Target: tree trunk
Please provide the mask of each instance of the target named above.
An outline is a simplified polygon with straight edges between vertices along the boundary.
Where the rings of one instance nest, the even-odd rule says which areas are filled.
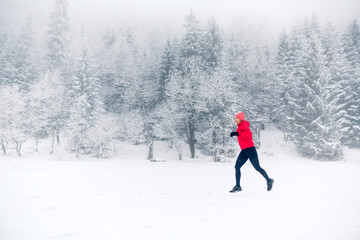
[[[54,152],[54,148],[55,136],[55,132],[56,131],[52,130],[52,142],[50,155],[51,154],[55,153]]]
[[[6,151],[6,147],[4,143],[4,140],[2,139],[1,138],[1,142],[3,153],[5,156],[7,152]]]
[[[40,137],[36,136],[36,152],[38,152],[38,150],[39,138]]]
[[[195,136],[195,128],[193,123],[191,122],[189,122],[188,125],[187,133],[189,146],[190,148],[191,158],[195,158],[195,145],[196,141]]]
[[[148,158],[148,160],[153,159],[153,149],[154,139],[150,139],[152,140],[148,141],[149,149],[147,160]]]
[[[168,148],[173,148],[173,139],[168,139],[167,142],[168,144]]]
[[[176,144],[176,148],[180,162],[182,159],[182,147],[181,142],[180,142]]]
[[[16,144],[16,148],[19,158],[21,156],[21,152],[22,142],[24,141],[19,140],[15,140]]]
[[[56,137],[57,139],[57,143],[59,146],[60,142],[60,138],[59,133],[60,135],[60,130],[58,130],[56,131],[57,135]]]
[[[216,130],[214,130],[212,136],[212,140],[214,152],[213,155],[214,153],[213,157],[214,155],[214,162],[218,162],[219,161],[217,155],[217,134]]]

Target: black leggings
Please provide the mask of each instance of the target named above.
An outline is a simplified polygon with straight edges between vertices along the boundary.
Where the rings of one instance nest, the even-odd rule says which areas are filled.
[[[240,168],[244,165],[247,160],[250,159],[250,161],[254,168],[265,178],[268,183],[270,180],[265,170],[262,168],[260,166],[257,152],[255,147],[250,147],[252,148],[243,149],[240,153],[238,157],[235,165],[236,179],[236,186],[240,186],[240,182],[241,174]]]

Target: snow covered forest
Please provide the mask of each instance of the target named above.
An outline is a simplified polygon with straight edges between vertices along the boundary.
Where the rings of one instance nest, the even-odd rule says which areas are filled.
[[[202,23],[193,11],[184,16],[183,32],[174,38],[159,40],[143,30],[130,25],[117,28],[105,28],[97,35],[91,35],[84,27],[71,25],[68,14],[69,5],[66,0],[55,0],[46,29],[38,28],[29,17],[15,32],[0,33],[0,128],[2,153],[5,155],[14,150],[21,157],[24,141],[35,139],[34,151],[41,151],[37,144],[45,138],[52,139],[50,153],[54,153],[59,144],[67,144],[67,149],[78,157],[85,155],[102,158],[110,157],[116,150],[116,142],[123,141],[148,145],[148,160],[154,156],[154,141],[167,141],[170,147],[176,148],[181,160],[183,148],[189,148],[193,159],[198,152],[213,157],[213,161],[221,161],[238,153],[236,144],[228,135],[234,129],[234,114],[243,111],[255,130],[260,125],[274,124],[283,132],[285,140],[294,142],[300,154],[310,158],[325,160],[337,160],[343,158],[343,147],[360,148],[360,27],[358,21],[349,22],[346,29],[339,31],[330,23],[325,24],[315,15],[307,17],[290,29],[282,31],[276,42],[245,29],[236,29],[225,32],[213,17]]]

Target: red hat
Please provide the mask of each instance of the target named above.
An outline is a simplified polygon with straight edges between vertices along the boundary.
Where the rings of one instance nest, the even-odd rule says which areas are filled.
[[[235,117],[240,119],[242,121],[246,120],[245,119],[245,114],[242,112],[241,112],[237,114],[236,113]]]

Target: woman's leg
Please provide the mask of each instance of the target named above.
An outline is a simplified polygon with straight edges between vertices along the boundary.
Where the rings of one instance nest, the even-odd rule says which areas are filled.
[[[236,185],[238,187],[240,187],[240,183],[241,173],[240,169],[245,163],[248,159],[248,157],[246,153],[242,150],[238,156],[235,166]]]
[[[251,148],[245,149],[247,154],[249,157],[250,161],[253,166],[266,180],[268,183],[270,180],[270,179],[267,174],[265,170],[260,166],[257,152],[255,147],[253,147]]]

